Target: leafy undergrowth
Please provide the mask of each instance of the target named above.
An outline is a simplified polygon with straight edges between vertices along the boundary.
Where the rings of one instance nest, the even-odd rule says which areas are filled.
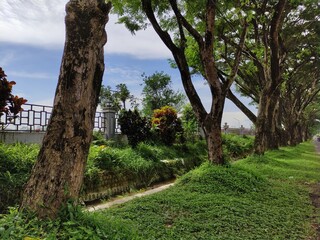
[[[313,146],[309,143],[304,143],[295,148],[284,148],[278,151],[269,152],[263,157],[252,156],[232,164],[227,167],[213,166],[207,163],[180,178],[175,186],[157,194],[137,199],[125,204],[103,211],[94,213],[82,212],[75,208],[66,209],[57,221],[41,221],[31,215],[19,213],[13,208],[10,214],[3,215],[0,219],[0,239],[124,239],[244,239],[312,239],[314,232],[311,226],[311,218],[313,214],[313,210],[309,197],[309,184],[320,181],[320,163],[319,158],[314,152]]]
[[[320,163],[319,158],[314,152],[313,146],[309,143],[305,143],[293,148],[289,147],[276,151],[269,152],[263,157],[252,156],[244,160],[233,163],[230,168],[213,166],[207,163],[182,177],[174,187],[156,195],[145,197],[103,212],[105,217],[113,217],[119,221],[124,220],[132,225],[132,229],[136,229],[141,239],[306,239],[314,234],[311,225],[311,219],[313,211],[309,196],[308,184],[320,181]]]
[[[227,159],[232,160],[241,158],[246,156],[252,152],[253,148],[254,141],[254,137],[253,136],[249,136],[243,135],[243,136],[232,134],[223,134],[223,144],[224,154]]]
[[[23,186],[29,177],[30,172],[32,167],[34,163],[39,150],[39,145],[33,144],[31,145],[21,144],[0,144],[0,213],[6,210],[8,206],[13,206],[18,203]]]
[[[94,213],[88,214],[84,212],[78,207],[74,207],[70,204],[64,211],[61,211],[60,216],[57,220],[53,221],[49,220],[41,220],[29,213],[20,213],[17,209],[13,208],[10,209],[10,213],[3,216],[0,220],[0,239],[11,240],[23,239],[24,240],[45,240],[43,239],[52,240],[67,240],[71,239],[76,240],[82,240],[121,239],[135,239],[136,233],[124,219],[120,221],[111,217],[101,216],[101,213]]]

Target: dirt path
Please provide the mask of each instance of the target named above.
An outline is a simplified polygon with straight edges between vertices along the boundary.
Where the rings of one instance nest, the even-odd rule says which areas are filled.
[[[317,221],[317,216],[319,216],[320,212],[320,181],[312,186],[312,191],[310,194],[310,198],[314,207],[315,207],[314,212],[314,216],[312,220],[313,224],[313,226],[316,232],[316,236],[311,240],[320,240],[320,224],[318,220]],[[315,143],[316,151],[317,151],[319,155],[319,160],[320,158],[320,142],[315,139]]]
[[[112,207],[112,206],[120,204],[125,203],[139,197],[141,197],[153,194],[164,190],[174,185],[174,182],[170,182],[172,183],[161,184],[163,185],[157,185],[143,192],[134,194],[127,196],[119,198],[115,198],[108,201],[104,203],[99,204],[92,206],[88,206],[87,209],[90,212],[94,211],[101,210]]]

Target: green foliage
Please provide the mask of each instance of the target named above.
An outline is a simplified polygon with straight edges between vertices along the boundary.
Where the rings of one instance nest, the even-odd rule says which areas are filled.
[[[140,179],[143,186],[149,186],[154,179],[167,179],[181,175],[203,162],[207,156],[206,145],[205,141],[198,141],[194,143],[177,144],[170,146],[141,143],[134,149],[122,146],[118,147],[113,143],[109,141],[104,141],[99,133],[95,133],[95,142],[97,145],[91,145],[84,176],[84,184],[83,188],[84,192],[88,187],[96,186],[102,181],[100,177],[103,172],[111,171],[116,174],[130,174]],[[36,160],[39,150],[39,145],[13,144],[14,145],[0,144],[0,212],[5,212],[9,206],[14,206],[18,204],[20,200],[21,191],[29,176],[33,165]],[[234,138],[235,142],[238,139]]]
[[[135,110],[122,111],[119,117],[118,123],[119,123],[121,131],[123,134],[127,135],[128,140],[129,144],[133,147],[136,147],[139,143],[144,141],[148,139],[150,135],[150,131],[151,127],[149,121],[145,118],[140,116],[139,112],[135,109]]]
[[[99,99],[99,103],[102,108],[105,108],[110,105],[115,109],[120,109],[119,101],[115,98],[114,92],[112,91],[110,86],[105,87],[105,86],[102,85],[100,92]]]
[[[116,85],[116,91],[113,91],[110,86],[104,87],[106,86],[102,86],[100,91],[99,102],[102,108],[104,108],[108,106],[109,105],[117,111],[119,111],[122,109],[126,110],[126,102],[128,99],[133,107],[137,107],[137,105],[135,101],[134,96],[130,94],[130,92],[126,85],[126,84],[121,83],[121,84]]]
[[[233,158],[231,159],[242,157],[240,156],[245,156],[251,153],[253,148],[254,140],[253,136],[249,136],[243,135],[244,136],[238,135],[228,134],[224,134],[223,136],[222,134],[223,142],[223,147],[225,155],[228,158]]]
[[[8,240],[25,239],[23,240],[32,239],[36,240],[41,239],[54,239],[67,240],[71,239],[78,240],[123,239],[136,239],[136,233],[134,229],[130,229],[130,226],[123,221],[120,222],[113,218],[103,217],[98,213],[91,213],[85,212],[81,209],[70,204],[60,214],[60,218],[53,220],[42,220],[30,213],[22,213],[12,207],[9,214],[1,216],[0,221],[0,238]]]
[[[185,138],[189,141],[195,141],[198,135],[198,122],[194,112],[192,108],[191,104],[187,104],[183,107],[182,112],[182,117],[181,117],[184,134]]]
[[[126,110],[126,101],[129,100],[130,100],[132,106],[137,107],[134,98],[134,96],[130,94],[130,92],[127,87],[126,84],[121,83],[117,85],[116,84],[117,93],[116,91],[116,96],[122,103],[123,109]]]
[[[166,146],[156,146],[144,143],[140,143],[137,147],[133,149],[129,147],[123,148],[114,148],[107,146],[92,146],[91,149],[87,165],[85,176],[85,186],[88,185],[94,186],[93,185],[100,182],[99,173],[106,172],[112,172],[118,174],[129,174],[140,179],[142,186],[146,187],[150,185],[154,179],[158,178],[166,180],[182,174],[199,165],[203,162],[206,156],[206,144],[204,143],[188,144],[187,146],[175,145],[170,147]]]
[[[15,145],[0,144],[0,213],[6,211],[8,206],[14,206],[19,203],[23,186],[27,180],[31,171],[31,169],[36,159],[39,150],[39,146],[37,145],[13,144]]]
[[[107,144],[108,141],[106,139],[103,133],[103,132],[98,131],[94,131],[93,134],[93,138],[92,143],[95,145],[103,145]]]
[[[265,153],[268,160],[262,163],[260,157],[254,156],[248,159],[237,162],[228,167],[216,166],[207,163],[183,176],[174,187],[160,193],[142,198],[108,210],[104,211],[105,216],[111,216],[120,221],[124,219],[136,229],[141,239],[266,239],[312,239],[313,231],[310,218],[313,212],[309,197],[308,184],[320,181],[320,164],[317,156],[314,152],[313,145],[306,143],[294,148],[284,148],[279,151]],[[281,158],[282,165],[274,166],[274,161],[278,162]]]
[[[187,233],[180,235],[184,238],[196,227],[185,217],[202,217],[190,210],[194,208],[198,213],[212,201],[211,196],[202,193],[204,201],[200,207],[195,205],[199,201],[196,196],[197,192],[214,191],[214,186],[205,191],[205,185],[214,180],[216,184],[224,177],[229,177],[233,174],[231,181],[225,181],[224,191],[230,186],[240,194],[249,194],[253,188],[265,187],[265,180],[253,172],[247,173],[239,168],[234,175],[230,168],[226,174],[224,168],[220,167],[218,172],[210,173],[212,179],[202,180],[197,182],[199,189],[194,191],[190,185],[196,179],[190,175],[182,179],[179,185],[185,190],[179,190],[176,196],[172,194],[167,195],[159,202],[146,198],[142,204],[126,212],[106,215],[102,212],[96,213],[85,212],[71,203],[62,209],[57,220],[41,220],[29,213],[20,213],[12,207],[9,213],[0,217],[0,239],[54,239],[177,239],[182,238],[172,232],[176,227],[171,229],[171,225],[176,224],[176,218],[181,213],[188,211],[181,218],[178,228],[185,228]],[[166,146],[157,146],[141,143],[134,149],[130,148],[114,148],[107,145],[91,146],[85,176],[85,185],[89,180],[99,182],[99,174],[104,171],[117,171],[121,174],[135,174],[141,178],[142,184],[147,186],[156,174],[173,174],[177,175],[185,173],[184,169],[189,170],[193,168],[206,158],[206,145],[204,141],[199,141],[193,144]],[[20,159],[24,157],[30,160],[30,166],[25,168],[30,170],[39,149],[36,144],[32,150],[29,145],[18,145],[3,145],[4,149],[8,150],[4,156],[18,155],[16,164],[22,166]],[[138,226],[133,222],[134,218],[144,224]],[[168,231],[164,233],[163,229],[159,229],[159,225],[163,224]],[[247,187],[241,185],[243,178],[247,182],[243,182]],[[199,172],[206,172],[205,168]],[[198,220],[191,220],[196,224]],[[189,190],[193,192],[190,196]],[[12,162],[6,165],[11,166]],[[4,166],[0,165],[2,170]]]
[[[111,147],[103,147],[96,157],[94,159],[94,165],[98,168],[102,170],[109,171],[121,169],[123,166],[122,162],[121,161],[122,158],[121,157],[122,150],[110,148]],[[131,157],[136,157],[134,156],[133,156]]]
[[[253,172],[239,168],[227,167],[212,167],[210,163],[206,163],[201,167],[191,173],[187,174],[181,178],[179,182],[182,188],[186,189],[189,191],[205,194],[214,192],[223,194],[232,195],[236,196],[240,194],[245,194],[257,191],[257,189],[266,189],[268,185],[265,179],[261,176]]]
[[[320,177],[317,171],[320,171],[319,161],[319,156],[315,155],[314,152],[315,150],[313,144],[307,143],[303,143],[295,147],[289,147],[281,148],[278,150],[270,151],[266,153],[262,156],[257,156],[253,155],[243,160],[243,165],[249,168],[254,170],[258,169],[261,174],[276,180],[281,181],[295,182],[302,183],[306,181],[315,182],[320,181]],[[236,162],[235,165],[240,164]]]
[[[169,75],[162,72],[157,72],[150,76],[143,75],[143,79],[144,85],[142,93],[144,97],[143,100],[143,113],[147,116],[151,116],[154,110],[166,106],[171,106],[179,110],[183,104],[185,99],[185,95],[179,92],[180,91],[175,92],[171,87],[171,79]]]
[[[160,109],[158,109],[154,110],[153,116],[151,121],[152,123],[152,128],[156,135],[161,141],[163,143],[168,146],[171,146],[174,142],[178,133],[182,134],[183,133],[182,124],[181,120],[177,117],[177,113],[175,109],[169,106],[165,106]]]

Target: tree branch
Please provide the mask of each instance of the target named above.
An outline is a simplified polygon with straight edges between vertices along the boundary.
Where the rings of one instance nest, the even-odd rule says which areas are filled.
[[[257,117],[253,114],[251,110],[244,105],[232,92],[230,88],[227,93],[227,98],[233,102],[252,122],[254,125],[256,122]]]
[[[179,23],[181,23],[183,26],[192,36],[197,42],[199,46],[203,46],[204,42],[202,37],[200,33],[194,28],[192,26],[185,18],[181,13],[179,9],[178,10],[177,1],[175,0],[169,0],[171,6]]]
[[[228,91],[234,81],[234,80],[237,75],[240,63],[240,58],[241,60],[242,52],[244,47],[247,31],[247,24],[246,21],[240,38],[239,44],[239,48],[238,46],[237,50],[233,66],[232,67],[231,73],[227,80],[226,84],[224,84],[224,91]]]

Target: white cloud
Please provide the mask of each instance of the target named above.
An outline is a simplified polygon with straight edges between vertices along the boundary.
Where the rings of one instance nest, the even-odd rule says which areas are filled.
[[[141,71],[137,69],[129,67],[106,67],[106,74],[112,77],[111,78],[109,81],[112,83],[119,84],[114,82],[117,81],[121,80],[121,84],[122,83],[129,85],[136,85],[141,83],[141,76],[143,72],[141,69]]]
[[[143,31],[140,31],[133,35],[122,25],[117,23],[117,16],[113,15],[110,15],[109,23],[107,23],[106,29],[108,36],[108,41],[105,47],[106,49],[106,53],[129,54],[136,57],[140,59],[148,59],[167,58],[171,58],[172,56],[170,52],[163,43],[153,29],[149,28]]]
[[[0,28],[2,32],[0,39],[0,41],[13,43],[52,48],[62,47],[64,39],[64,7],[66,0],[49,1],[39,0],[2,0],[3,2],[0,11]]]
[[[65,32],[64,20],[65,12],[65,5],[68,0],[57,0],[53,1],[41,0],[1,0],[0,17],[0,30],[1,28],[0,42],[6,42],[29,45],[47,48],[62,48],[64,44]],[[146,59],[168,58],[172,55],[153,30],[149,29],[139,32],[134,36],[122,25],[116,24],[117,16],[110,14],[110,19],[107,25],[108,42],[106,45],[106,53],[119,54],[129,54],[137,58]]]
[[[32,73],[26,72],[21,72],[11,71],[10,74],[11,77],[20,77],[26,79],[26,78],[31,79],[38,79],[42,80],[47,79],[54,79],[58,78],[54,75],[51,75],[45,72],[30,72]]]

